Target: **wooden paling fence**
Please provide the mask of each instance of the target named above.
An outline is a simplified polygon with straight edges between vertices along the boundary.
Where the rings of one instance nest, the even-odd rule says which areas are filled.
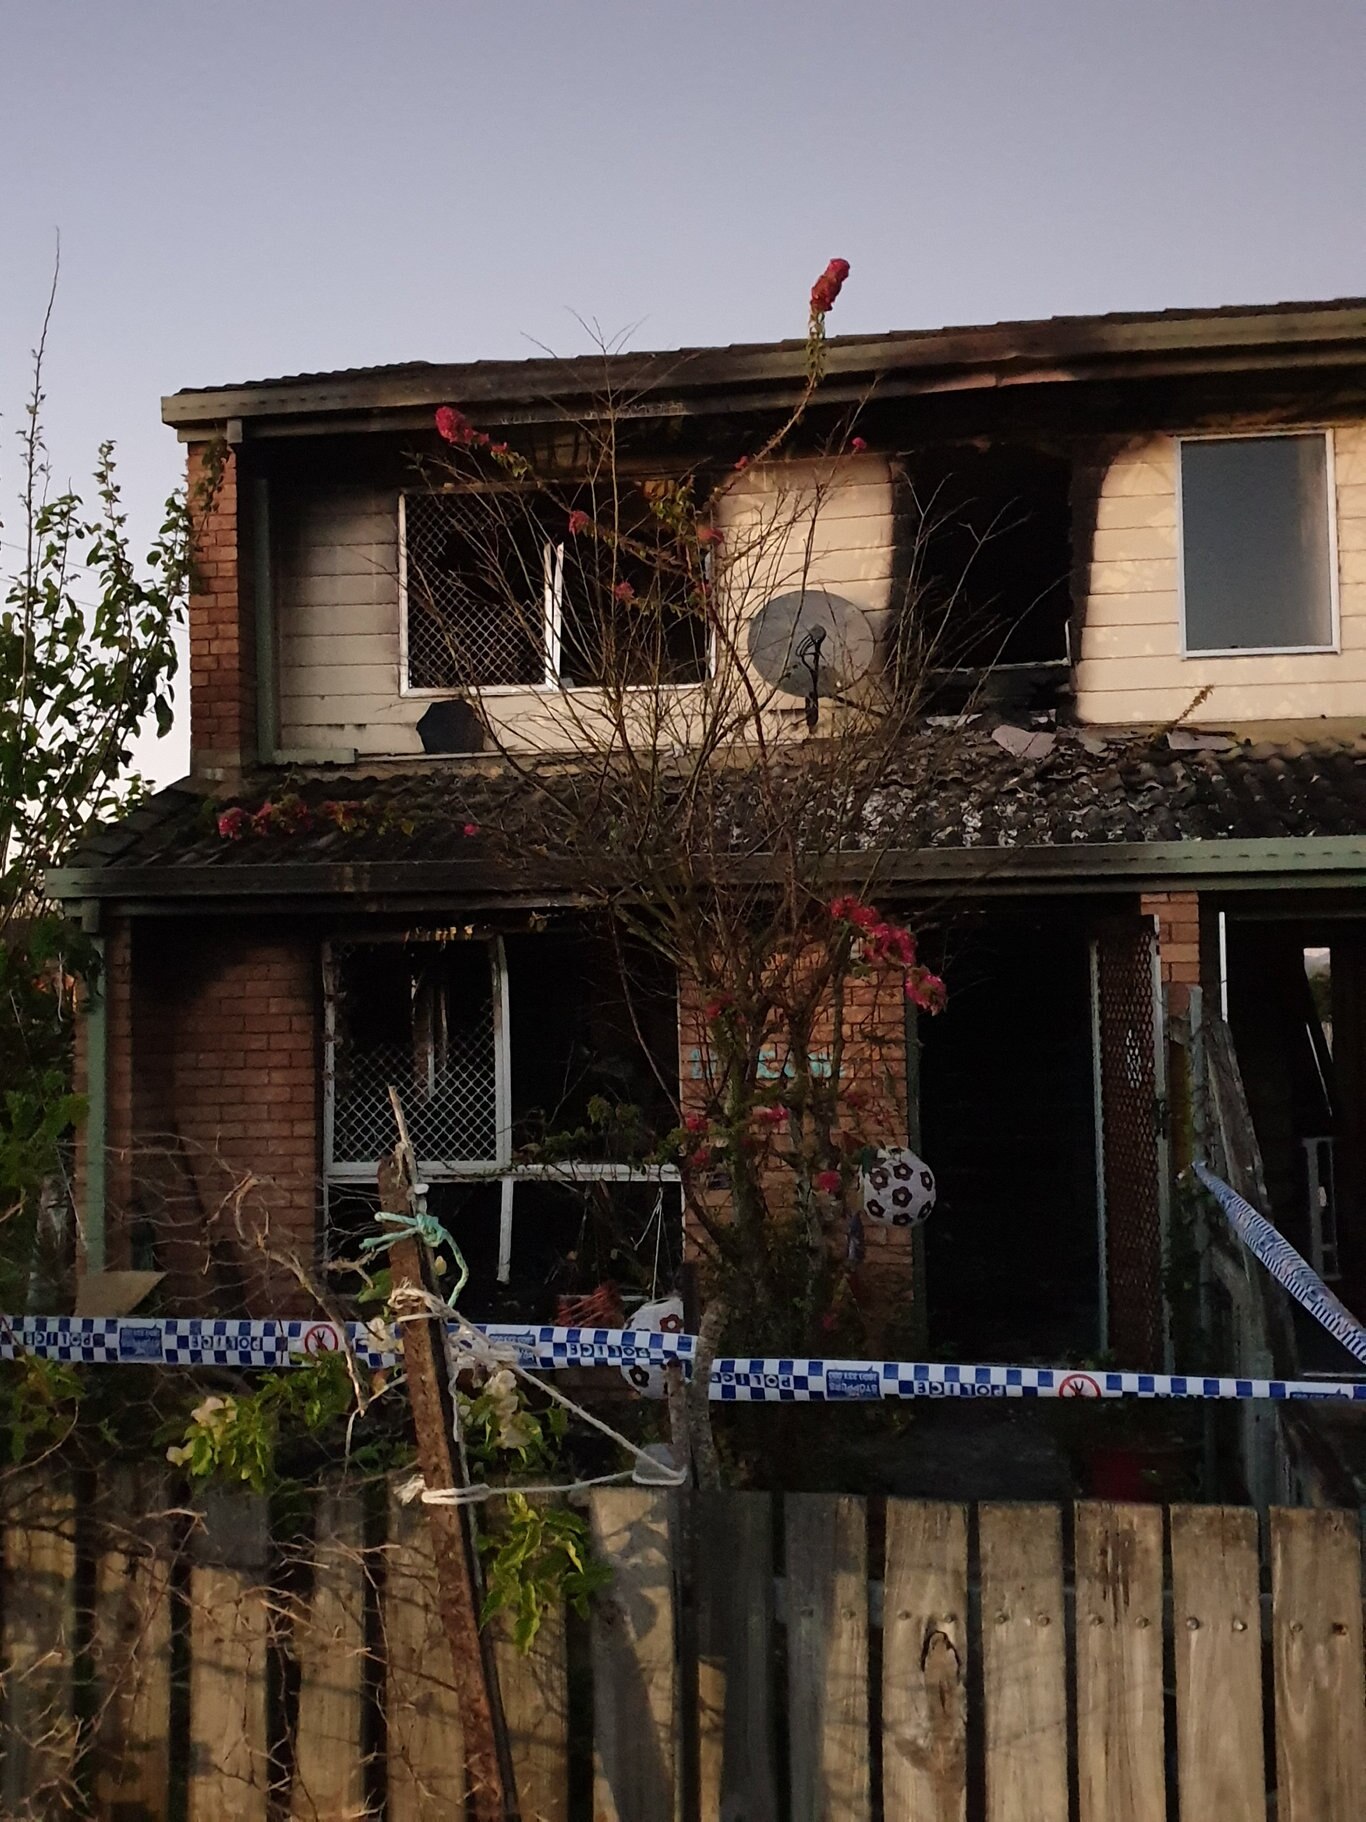
[[[673,1495],[630,1488],[598,1491],[588,1503],[595,1545],[614,1573],[587,1621],[551,1615],[527,1658],[500,1641],[497,1655],[527,1822],[780,1822],[1070,1822],[1359,1822],[1366,1813],[1366,1724],[1358,1515],[1338,1510],[1273,1510],[1263,1532],[1252,1509],[1218,1507],[961,1505],[820,1495]],[[52,1482],[8,1498],[3,1534],[3,1765],[0,1817],[214,1822],[459,1817],[464,1799],[459,1730],[421,1511],[391,1504],[384,1487],[338,1484],[317,1496],[301,1542],[299,1518],[246,1496],[216,1499],[203,1518],[168,1507],[162,1482],[101,1488]]]

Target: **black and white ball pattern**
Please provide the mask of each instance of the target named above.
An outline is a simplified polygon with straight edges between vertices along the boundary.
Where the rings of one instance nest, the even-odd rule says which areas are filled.
[[[681,1333],[683,1329],[683,1306],[681,1298],[673,1297],[642,1305],[627,1318],[627,1325],[631,1330],[666,1333]],[[620,1367],[623,1378],[643,1397],[661,1400],[665,1394],[665,1379],[662,1365],[637,1361]]]
[[[863,1213],[870,1220],[897,1227],[914,1227],[924,1222],[934,1207],[936,1192],[934,1175],[922,1159],[906,1148],[883,1148],[874,1163],[861,1173],[861,1190]]]

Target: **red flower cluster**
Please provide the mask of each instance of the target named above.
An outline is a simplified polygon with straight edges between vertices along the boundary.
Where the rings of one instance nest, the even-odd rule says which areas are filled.
[[[469,449],[485,449],[498,458],[508,455],[508,446],[505,442],[493,444],[486,433],[476,430],[469,422],[461,411],[452,406],[445,405],[438,408],[435,413],[435,424],[438,434],[449,444],[455,447]]]
[[[714,1023],[733,1007],[734,1003],[733,995],[727,994],[721,994],[710,1000],[703,1008],[704,1019],[709,1023]]]
[[[589,527],[590,523],[589,515],[581,509],[576,509],[570,512],[568,519],[568,530],[570,535],[577,536]]]
[[[752,1119],[759,1126],[774,1129],[784,1125],[788,1118],[788,1110],[785,1106],[778,1105],[774,1106],[762,1106],[753,1110]]]
[[[449,444],[459,447],[469,447],[474,440],[475,432],[461,411],[452,406],[444,405],[435,411],[435,426],[439,435]]]
[[[908,970],[905,979],[905,993],[907,998],[921,1010],[933,1016],[943,1010],[947,1000],[947,991],[944,980],[922,965],[918,965]]]
[[[217,829],[221,839],[232,840],[275,834],[293,835],[310,831],[320,822],[340,827],[348,826],[344,820],[347,815],[363,813],[364,806],[358,803],[326,803],[312,810],[297,795],[289,794],[280,798],[263,802],[253,813],[240,806],[233,806],[218,815]]]
[[[827,1169],[817,1174],[814,1180],[816,1189],[824,1194],[833,1195],[839,1194],[841,1187],[841,1178],[839,1170]]]
[[[850,271],[850,264],[846,259],[836,258],[831,260],[813,287],[810,300],[810,309],[812,316],[823,316],[832,308]]]
[[[918,1008],[932,1014],[939,1012],[946,1003],[947,993],[943,980],[918,962],[914,938],[906,929],[882,918],[876,910],[850,894],[831,900],[829,908],[832,919],[853,925],[861,934],[864,957],[871,963],[891,963],[903,968],[905,996]]]
[[[396,830],[411,834],[412,824],[390,805],[373,805],[362,800],[326,800],[311,806],[295,793],[264,801],[254,812],[238,804],[221,811],[215,820],[219,838],[230,841],[275,835],[293,836],[332,827],[345,833],[358,831],[385,832]],[[465,835],[478,834],[477,824],[466,824]]]
[[[684,1128],[688,1133],[696,1135],[707,1131],[709,1122],[705,1114],[693,1113],[684,1118]]]
[[[636,595],[633,585],[627,580],[622,580],[615,585],[612,592],[615,599],[624,605],[630,605],[635,601]]]
[[[844,895],[830,901],[829,910],[833,920],[848,922],[865,931],[870,930],[882,921],[873,907],[864,904],[853,895]]]
[[[856,435],[851,439],[850,446],[851,452],[856,453],[860,453],[865,452],[868,446],[866,441],[862,436]]]

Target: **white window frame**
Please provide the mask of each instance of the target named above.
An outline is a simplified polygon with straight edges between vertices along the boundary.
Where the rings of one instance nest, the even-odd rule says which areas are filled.
[[[545,663],[542,680],[536,683],[486,684],[474,686],[479,696],[506,697],[529,694],[592,694],[599,685],[565,685],[561,679],[565,544],[546,539],[543,547],[544,579],[542,632]],[[409,633],[406,504],[409,497],[426,491],[410,488],[399,492],[398,521],[398,594],[399,598],[398,681],[400,699],[449,700],[459,687],[416,687],[409,683]],[[715,677],[716,668],[716,636],[714,627],[708,629],[705,676],[695,682],[664,686],[677,693],[700,688]],[[646,684],[624,686],[627,694],[648,692],[657,686]]]
[[[1340,590],[1337,518],[1338,514],[1333,427],[1309,425],[1260,430],[1176,436],[1176,466],[1175,477],[1177,589],[1181,660],[1232,659],[1248,657],[1334,655],[1341,652]],[[1190,647],[1187,636],[1184,548],[1184,500],[1182,450],[1186,444],[1261,440],[1313,436],[1321,438],[1324,444],[1331,634],[1331,643],[1311,645],[1298,644],[1251,647]]]
[[[502,937],[458,939],[481,942],[490,952],[494,1021],[493,1042],[496,1154],[491,1160],[416,1160],[422,1182],[498,1183],[501,1187],[501,1207],[498,1282],[507,1282],[510,1275],[513,1222],[513,1192],[517,1181],[680,1183],[680,1172],[672,1165],[636,1165],[584,1160],[566,1160],[551,1164],[512,1162],[512,1062],[509,971]],[[379,1160],[334,1164],[336,1007],[334,942],[352,946],[426,940],[440,943],[441,933],[356,931],[343,934],[323,944],[322,959],[324,997],[322,1146],[323,1226],[322,1251],[331,1258],[330,1198],[331,1191],[375,1186]]]

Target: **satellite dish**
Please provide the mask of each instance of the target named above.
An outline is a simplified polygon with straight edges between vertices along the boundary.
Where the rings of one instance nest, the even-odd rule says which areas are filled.
[[[834,696],[846,690],[870,669],[876,654],[875,636],[866,614],[851,601],[822,589],[809,589],[775,596],[751,618],[748,636],[749,659],[762,679],[783,693],[808,699]]]

